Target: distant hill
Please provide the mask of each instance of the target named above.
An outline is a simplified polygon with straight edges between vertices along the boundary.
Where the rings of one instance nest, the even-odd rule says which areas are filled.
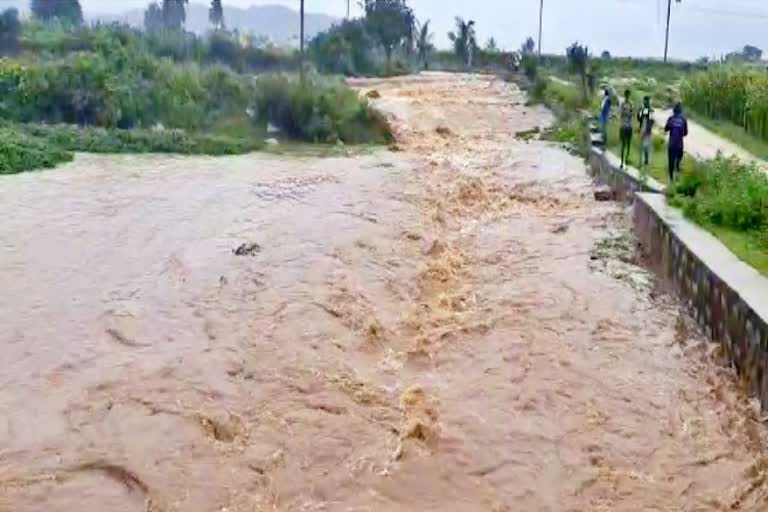
[[[246,8],[230,7],[225,5],[225,21],[228,29],[237,29],[241,32],[264,36],[276,42],[285,42],[299,38],[299,15],[298,11],[279,5],[259,5]],[[210,23],[208,17],[208,5],[200,3],[190,3],[187,10],[186,30],[201,34],[210,29]],[[334,17],[319,13],[305,13],[305,29],[307,38],[311,38],[319,32],[324,31],[339,20]],[[95,20],[106,21],[118,21],[139,27],[143,26],[144,9],[131,9],[120,14],[104,15],[97,16]]]

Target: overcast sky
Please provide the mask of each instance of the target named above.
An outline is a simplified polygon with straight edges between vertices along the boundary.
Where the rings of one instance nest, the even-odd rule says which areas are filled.
[[[544,24],[543,51],[562,53],[567,45],[576,40],[584,41],[597,55],[606,48],[616,55],[659,56],[663,53],[666,0],[544,0]],[[670,54],[674,57],[692,59],[701,56],[717,56],[748,44],[753,44],[768,51],[768,0],[684,0],[681,4],[673,3]],[[479,39],[483,42],[493,35],[504,48],[517,48],[525,37],[537,34],[539,0],[409,0],[419,19],[431,19],[436,33],[436,42],[442,46],[447,44],[446,32],[452,27],[454,15],[476,20]],[[147,5],[148,0],[81,0],[84,8],[96,12],[108,12]],[[305,0],[306,10],[342,16],[346,13],[346,0]],[[224,0],[225,4],[243,6],[272,3],[298,8],[299,0]],[[353,12],[358,12],[357,0],[352,0]]]

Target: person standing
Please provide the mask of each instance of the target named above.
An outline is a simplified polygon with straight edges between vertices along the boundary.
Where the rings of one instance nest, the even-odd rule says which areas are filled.
[[[670,183],[674,181],[676,177],[679,173],[684,153],[684,139],[688,134],[688,123],[682,112],[682,105],[678,102],[673,109],[673,114],[668,120],[665,127],[665,132],[669,133],[668,153],[669,161],[669,175]]]
[[[633,132],[633,123],[634,113],[633,106],[631,102],[631,91],[627,89],[624,96],[625,96],[624,101],[621,106],[621,113],[620,117],[621,123],[620,131],[621,151],[621,169],[624,169],[625,165],[629,165],[629,155],[631,148],[631,144]]]
[[[604,98],[601,106],[600,117],[600,122],[603,140],[604,147],[607,147],[608,141],[608,124],[610,119],[611,105],[612,100],[610,91],[607,86],[604,91]]]
[[[650,101],[651,100],[650,96],[645,96],[643,100],[643,106],[638,113],[639,131],[641,135],[641,152],[640,157],[642,166],[646,168],[649,164],[650,158],[650,153],[652,142],[652,130],[654,122],[653,111]]]

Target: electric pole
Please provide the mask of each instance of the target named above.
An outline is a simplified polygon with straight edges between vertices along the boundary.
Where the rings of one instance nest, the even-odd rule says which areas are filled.
[[[300,0],[300,80],[303,84],[304,80],[304,45],[305,47],[304,38],[305,23],[304,6],[304,0]]]
[[[541,0],[540,3],[539,29],[538,40],[538,56],[541,57],[542,51],[541,47],[542,43],[542,38],[543,16],[543,10],[544,0]]]
[[[350,0],[347,0],[347,19],[349,22],[350,16]]]
[[[666,31],[665,43],[664,58],[664,62],[666,63],[668,59],[669,35],[670,26],[671,12],[671,8],[672,0],[668,0],[668,8],[667,12]],[[681,0],[676,0],[677,4],[681,2]]]

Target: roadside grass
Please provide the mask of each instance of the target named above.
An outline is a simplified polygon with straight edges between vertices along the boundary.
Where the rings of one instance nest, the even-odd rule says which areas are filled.
[[[768,276],[768,249],[764,239],[765,235],[754,230],[745,232],[709,223],[704,223],[699,225],[711,233],[717,238],[740,259],[754,268],[763,275]]]
[[[680,208],[687,217],[712,233],[740,258],[764,274],[768,275],[768,177],[753,164],[741,162],[737,159],[719,156],[715,159],[696,163],[683,170],[680,176],[666,192],[670,205]]]

